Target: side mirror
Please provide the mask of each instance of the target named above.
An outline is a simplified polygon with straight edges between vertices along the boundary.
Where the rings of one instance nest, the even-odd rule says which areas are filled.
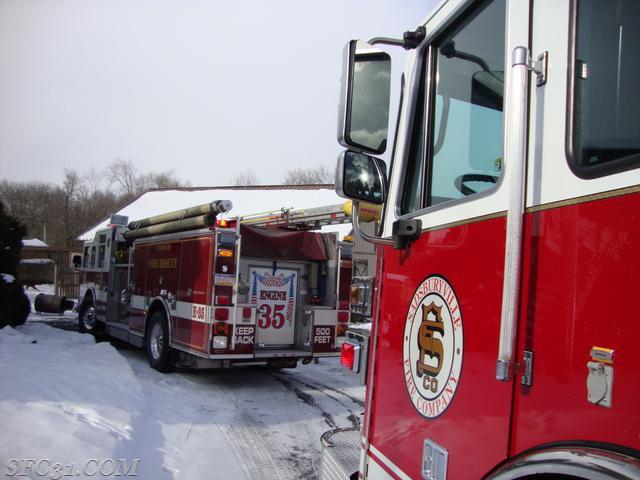
[[[385,52],[376,48],[365,42],[353,40],[345,46],[339,112],[338,140],[340,144],[346,148],[352,147],[373,154],[381,154],[385,152],[387,143],[390,100],[391,78],[391,57]]]
[[[354,200],[359,200],[375,204],[383,204],[386,199],[386,164],[381,160],[368,155],[347,150],[340,155],[336,172],[336,193],[341,197]]]

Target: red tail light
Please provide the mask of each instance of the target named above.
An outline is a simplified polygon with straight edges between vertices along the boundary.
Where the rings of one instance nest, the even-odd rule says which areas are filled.
[[[227,321],[229,318],[229,310],[225,308],[224,309],[216,308],[214,316],[215,320],[220,321]]]
[[[341,351],[340,363],[345,367],[351,370],[355,369],[354,368],[356,350],[355,352],[355,346],[346,342],[342,344]]]
[[[228,295],[217,295],[215,298],[215,303],[218,305],[230,305],[231,303],[231,297]]]
[[[243,318],[247,319],[251,318],[252,309],[249,307],[244,307],[243,310]]]
[[[349,301],[342,300],[340,301],[338,306],[340,310],[348,310],[349,308]]]
[[[340,311],[342,312],[338,312],[338,321],[344,323],[349,321],[349,312],[345,311]]]

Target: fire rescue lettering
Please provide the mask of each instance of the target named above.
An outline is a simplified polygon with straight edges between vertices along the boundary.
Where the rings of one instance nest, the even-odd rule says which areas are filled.
[[[417,289],[410,303],[404,331],[403,358],[403,366],[406,386],[411,402],[419,413],[427,418],[437,417],[447,409],[453,398],[459,381],[463,352],[463,336],[462,319],[457,298],[452,288],[444,278],[436,275],[426,278]]]
[[[148,260],[148,269],[177,269],[177,258],[152,258]]]

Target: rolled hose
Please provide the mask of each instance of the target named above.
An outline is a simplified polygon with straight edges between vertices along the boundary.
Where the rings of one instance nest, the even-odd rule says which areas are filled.
[[[163,214],[132,221],[128,225],[129,230],[136,230],[151,226],[190,218],[205,215],[211,213],[215,214],[228,212],[232,209],[233,205],[230,200],[216,200],[212,202]]]
[[[163,234],[178,232],[202,228],[207,228],[215,225],[216,217],[216,213],[207,213],[207,214],[195,217],[186,218],[182,220],[178,220],[125,231],[122,235],[128,240],[132,240],[149,236]]]

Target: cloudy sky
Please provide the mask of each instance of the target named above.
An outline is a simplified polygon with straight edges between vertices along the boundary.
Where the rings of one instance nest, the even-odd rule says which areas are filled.
[[[334,165],[340,149],[336,141],[336,111],[343,45],[350,39],[400,35],[423,20],[435,5],[436,0],[325,0],[313,2],[297,0],[245,0],[241,2],[208,0],[0,0],[0,179],[61,182],[65,167],[83,172],[91,167],[100,170],[116,159],[132,160],[141,171],[175,170],[181,178],[195,185],[224,185],[241,172],[252,168],[262,183],[278,183],[290,168]]]

